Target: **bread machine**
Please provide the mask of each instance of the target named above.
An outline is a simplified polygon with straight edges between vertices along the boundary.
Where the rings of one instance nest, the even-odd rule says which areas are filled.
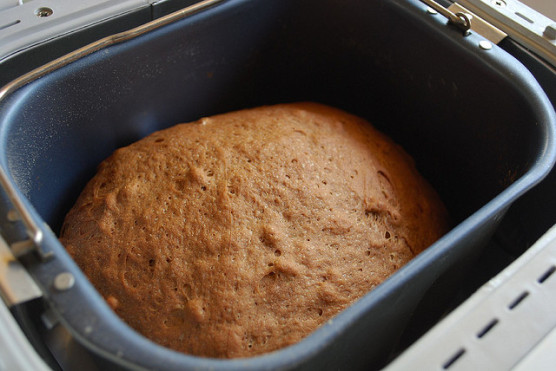
[[[0,201],[0,293],[0,370],[25,369],[219,369],[409,369],[468,369],[482,364],[491,369],[536,369],[555,360],[546,349],[554,348],[556,317],[550,309],[556,299],[556,260],[554,187],[556,74],[556,23],[515,0],[462,0],[457,3],[409,0],[345,1],[255,1],[251,0],[161,1],[1,1],[0,8],[0,172],[3,192]],[[403,145],[447,203],[455,222],[451,232],[377,288],[299,344],[264,356],[238,360],[211,360],[179,354],[143,339],[115,316],[55,240],[62,218],[98,163],[115,149],[162,127],[206,115],[249,106],[295,100],[314,100],[334,105],[364,116]]]

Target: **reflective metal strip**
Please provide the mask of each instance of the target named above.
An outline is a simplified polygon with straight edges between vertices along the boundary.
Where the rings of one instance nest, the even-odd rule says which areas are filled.
[[[21,370],[48,371],[51,370],[34,350],[33,348],[6,306],[0,301],[0,371]]]

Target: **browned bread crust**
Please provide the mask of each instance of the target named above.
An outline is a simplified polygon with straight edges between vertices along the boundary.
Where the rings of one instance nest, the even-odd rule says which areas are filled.
[[[447,231],[446,210],[435,193],[417,172],[410,157],[398,146],[362,119],[333,108],[313,103],[296,103],[256,108],[210,117],[157,132],[127,147],[118,150],[100,165],[97,174],[88,184],[65,220],[60,239],[71,255],[118,315],[139,332],[156,342],[179,351],[200,356],[229,358],[250,356],[278,349],[298,341],[376,286]]]

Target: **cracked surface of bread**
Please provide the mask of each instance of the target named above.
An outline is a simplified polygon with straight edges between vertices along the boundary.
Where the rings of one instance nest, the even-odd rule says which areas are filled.
[[[272,351],[297,342],[379,284],[447,231],[447,212],[435,192],[417,172],[411,159],[402,149],[362,119],[337,109],[314,103],[294,103],[248,109],[206,118],[160,131],[117,151],[102,163],[66,217],[60,239],[71,255],[115,312],[132,327],[155,342],[179,351],[205,357],[227,358],[246,357]]]

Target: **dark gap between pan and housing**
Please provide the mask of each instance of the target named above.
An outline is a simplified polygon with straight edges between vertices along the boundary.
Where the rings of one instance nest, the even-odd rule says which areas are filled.
[[[489,332],[498,324],[499,320],[495,318],[494,318],[480,331],[476,334],[477,338],[482,338]]]
[[[465,351],[465,349],[464,348],[460,348],[460,349],[442,365],[443,369],[448,369],[458,360],[464,355]]]
[[[530,293],[526,291],[522,293],[517,297],[517,298],[508,305],[508,309],[512,310],[516,308],[529,294]]]
[[[545,282],[556,270],[556,266],[553,265],[544,273],[539,277],[537,281],[541,284]]]

